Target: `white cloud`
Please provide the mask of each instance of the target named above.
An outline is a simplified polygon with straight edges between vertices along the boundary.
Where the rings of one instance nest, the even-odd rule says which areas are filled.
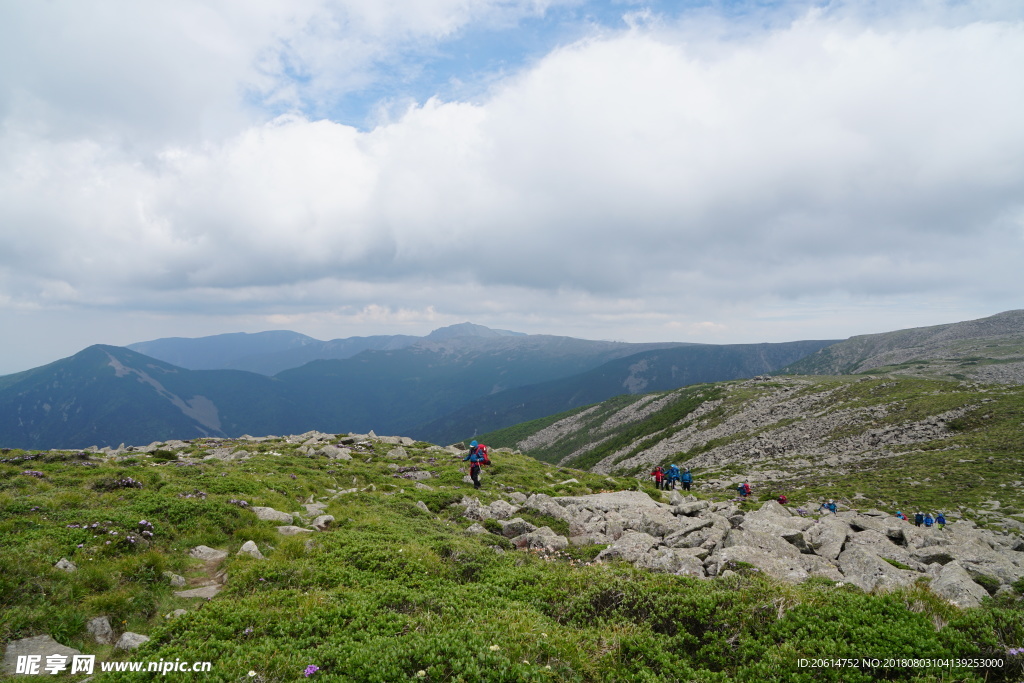
[[[437,0],[408,3],[304,1],[296,4],[177,3],[159,7],[112,1],[91,12],[66,2],[50,15],[30,4],[5,8],[0,56],[0,308],[62,307],[248,316],[250,321],[399,325],[479,321],[617,338],[668,338],[681,332],[724,341],[784,323],[748,322],[758,310],[797,308],[813,300],[813,310],[881,311],[883,301],[945,313],[1002,304],[1020,290],[1024,203],[1024,80],[1024,26],[1013,6],[989,3],[972,14],[964,5],[923,4],[894,18],[848,8],[809,12],[761,31],[688,15],[681,21],[639,13],[627,30],[599,29],[500,82],[474,102],[427,100],[369,131],[297,113],[262,121],[247,92],[313,110],[373,79],[379,63],[406,64],[410,55],[473,24],[509,22],[545,11],[544,2]],[[62,58],[42,36],[55,35],[73,59]]]

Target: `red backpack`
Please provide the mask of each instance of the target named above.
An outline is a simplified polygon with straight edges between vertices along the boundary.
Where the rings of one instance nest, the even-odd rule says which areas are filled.
[[[477,454],[482,456],[482,461],[481,459],[480,464],[486,466],[492,464],[489,458],[488,447],[482,443],[477,446]]]

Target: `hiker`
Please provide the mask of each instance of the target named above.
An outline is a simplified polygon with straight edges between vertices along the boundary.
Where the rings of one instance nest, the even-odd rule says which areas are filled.
[[[935,521],[931,513],[927,513],[924,518],[924,524],[926,528],[931,528]]]
[[[939,530],[942,530],[946,524],[946,519],[943,513],[939,512],[936,518],[936,522],[938,526]]]
[[[748,498],[751,494],[751,488],[748,482],[742,482],[737,488],[738,493],[740,497],[744,499]]]
[[[668,486],[671,490],[675,490],[677,481],[678,483],[681,477],[679,469],[676,464],[672,464],[668,471]]]
[[[681,482],[684,490],[688,491],[690,490],[693,478],[692,474],[687,467],[681,475]]]
[[[470,462],[470,476],[473,482],[475,489],[480,489],[481,485],[479,477],[481,469],[481,465],[487,460],[486,451],[486,445],[482,449],[476,440],[471,442],[469,453],[462,460]]]
[[[920,512],[916,512],[914,516],[914,520],[915,526],[919,527],[923,524],[924,520],[924,515]]]
[[[835,515],[837,515],[837,504],[831,499],[826,502],[823,502],[819,507],[819,512],[822,508],[827,512],[831,512]]]
[[[663,489],[663,485],[665,474],[661,467],[657,465],[651,474],[656,484],[656,488],[660,490]]]
[[[781,505],[785,505],[788,503],[788,499],[786,495],[784,494],[780,494],[777,499],[777,502]]]
[[[896,515],[895,516],[900,519],[906,521],[907,519],[906,515],[900,511],[897,511]]]

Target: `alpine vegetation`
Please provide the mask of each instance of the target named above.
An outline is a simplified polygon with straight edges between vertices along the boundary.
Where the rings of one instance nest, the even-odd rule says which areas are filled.
[[[705,469],[698,469],[691,495],[657,489],[644,477],[591,472],[545,463],[508,448],[492,448],[473,485],[464,444],[442,447],[402,437],[311,432],[297,436],[171,441],[87,452],[4,450],[0,456],[0,525],[7,541],[0,550],[0,633],[10,674],[34,658],[90,656],[105,680],[137,680],[134,663],[207,663],[201,680],[514,681],[874,681],[1014,681],[1024,673],[1023,549],[1019,538],[986,519],[957,514],[944,529],[925,529],[870,509],[807,510],[818,490],[793,490],[789,505],[755,499],[767,487],[754,478],[754,496],[736,501],[733,489],[711,485]],[[823,668],[822,658],[844,664]]]

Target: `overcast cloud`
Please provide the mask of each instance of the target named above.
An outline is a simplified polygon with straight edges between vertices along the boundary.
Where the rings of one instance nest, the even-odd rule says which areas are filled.
[[[95,343],[125,344],[159,337],[289,328],[322,339],[382,333],[424,334],[435,327],[468,320],[505,329],[633,341],[671,340],[722,343],[831,338],[981,317],[1021,305],[1024,223],[1024,11],[1017,2],[808,3],[653,3],[571,0],[290,0],[286,2],[0,2],[0,325],[0,375],[43,364]]]

